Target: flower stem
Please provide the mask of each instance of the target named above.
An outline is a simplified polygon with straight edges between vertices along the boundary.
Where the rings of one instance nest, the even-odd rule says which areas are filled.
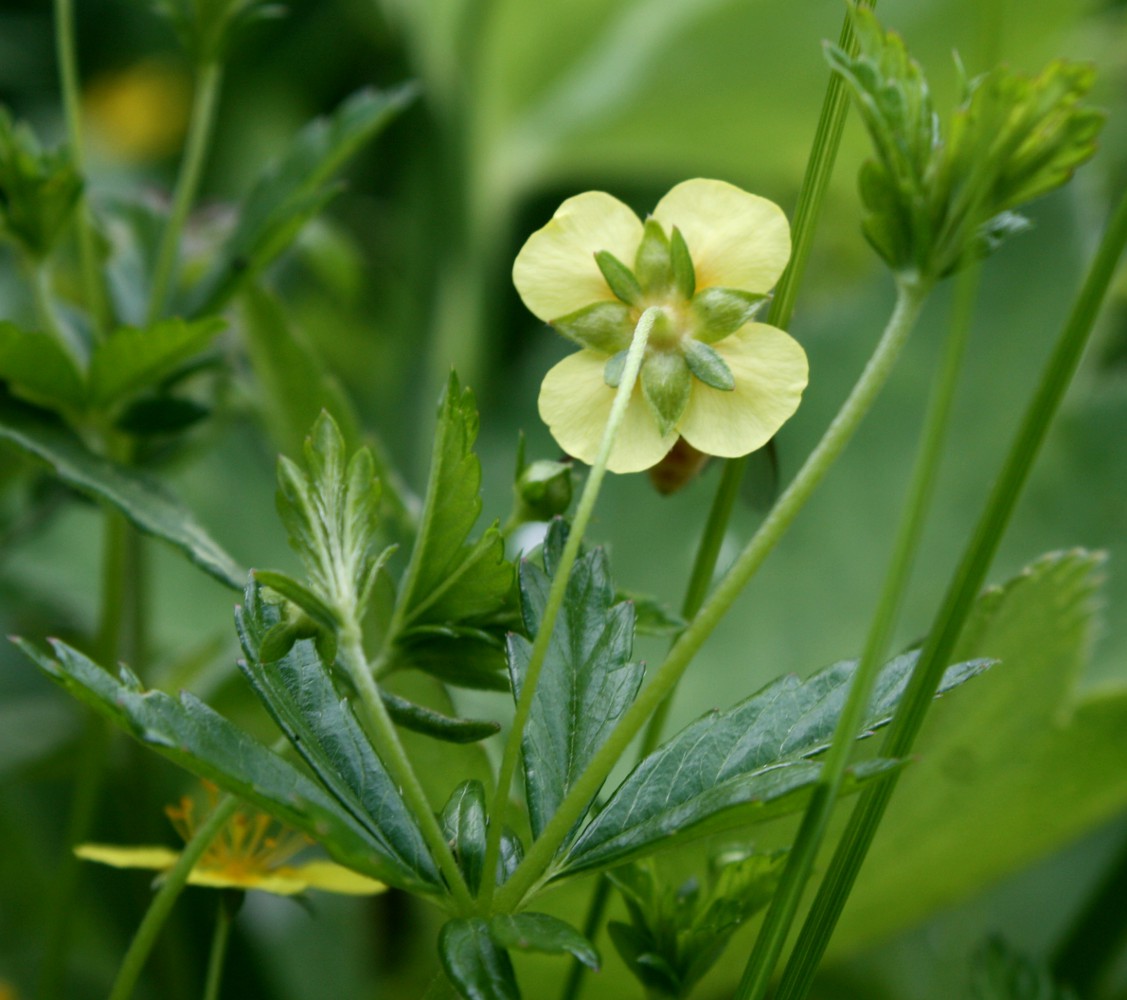
[[[193,867],[202,856],[214,838],[237,810],[239,799],[229,794],[220,801],[204,823],[198,828],[171,869],[165,874],[161,886],[140,924],[120,967],[109,996],[109,1000],[127,1000],[132,994],[143,966],[175,902],[185,885]]]
[[[360,698],[361,715],[367,733],[414,816],[460,913],[471,913],[474,904],[465,880],[439,825],[433,809],[404,749],[394,725],[384,705],[362,647],[359,623],[346,623],[340,631],[340,643],[343,662]]]
[[[948,588],[880,751],[884,757],[904,758],[910,752],[961,631],[979,591],[1049,427],[1077,367],[1127,239],[1127,196],[1125,192],[1105,233],[1084,284],[1047,363],[999,475]],[[852,814],[786,967],[777,1000],[800,1000],[806,993],[896,785],[896,775],[876,779],[863,793]]]
[[[85,160],[81,129],[81,107],[79,77],[76,51],[73,0],[54,0],[55,45],[69,146],[75,167],[85,181]],[[89,214],[89,202],[84,188],[82,199],[76,210],[76,221],[81,272],[86,301],[91,314],[96,335],[108,331],[111,321],[108,297],[100,275],[94,237]]]
[[[833,72],[829,77],[811,150],[794,213],[792,257],[777,286],[768,311],[767,323],[782,329],[787,328],[793,316],[798,287],[804,274],[816,227],[835,162],[849,106],[843,79]],[[691,621],[703,603],[715,571],[722,542],[735,504],[748,456],[725,460],[723,472],[696,555],[682,609],[682,617]],[[642,757],[653,751],[660,741],[672,700],[673,691],[652,716],[643,740]],[[856,51],[851,14],[846,12],[838,44],[842,50],[852,53]],[[877,0],[861,0],[860,6],[874,7]]]
[[[789,933],[840,792],[851,753],[863,725],[865,713],[903,601],[934,490],[953,401],[967,341],[978,272],[974,267],[963,274],[939,380],[930,402],[906,502],[894,542],[892,556],[868,635],[830,746],[823,759],[819,782],[807,807],[781,879],[751,953],[736,994],[737,1000],[762,1000]]]
[[[520,745],[556,620],[562,605],[571,569],[576,558],[601,488],[610,456],[634,389],[651,331],[659,310],[651,307],[639,318],[595,461],[592,466],[580,497],[570,531],[553,578],[538,631],[534,639],[523,683],[503,755],[490,818],[484,866],[485,876],[482,892],[483,907],[489,912],[495,880],[492,875],[496,870],[505,815],[509,802],[509,793],[520,753]]]
[[[203,1000],[218,1000],[219,990],[235,908],[228,894],[231,890],[221,892],[217,907],[216,922],[213,934]],[[236,891],[237,896],[241,897],[242,893]]]
[[[171,210],[164,228],[154,271],[146,322],[151,325],[162,315],[177,262],[182,231],[198,190],[206,155],[213,131],[222,79],[222,65],[213,59],[202,64],[199,68],[185,152],[178,176]]]
[[[565,836],[651,714],[673,689],[695,655],[829,471],[874,402],[922,308],[927,289],[912,283],[900,284],[896,305],[880,340],[863,373],[822,438],[758,530],[695,617],[679,637],[663,663],[565,797],[558,810],[499,895],[498,904],[505,910],[515,909],[527,892],[543,877]]]

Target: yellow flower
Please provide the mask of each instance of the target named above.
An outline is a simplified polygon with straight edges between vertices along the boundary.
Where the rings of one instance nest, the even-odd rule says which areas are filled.
[[[356,895],[379,894],[387,888],[384,884],[326,860],[313,860],[291,865],[285,863],[311,843],[305,835],[283,828],[268,814],[236,812],[193,868],[188,879],[189,884],[218,888],[255,889],[282,895],[292,895],[311,889]],[[179,857],[178,851],[162,846],[123,847],[97,844],[84,844],[74,848],[77,857],[121,868],[137,868],[167,871]],[[168,806],[165,811],[176,830],[187,843],[204,817],[196,817],[196,802],[185,796],[178,806]],[[205,782],[212,809],[218,800],[215,787]]]
[[[796,410],[808,379],[804,350],[786,332],[751,320],[786,266],[790,253],[789,225],[780,208],[721,180],[694,179],[679,184],[664,196],[644,224],[626,204],[603,192],[588,192],[566,200],[549,223],[530,237],[514,261],[513,279],[521,298],[532,313],[584,347],[549,370],[540,390],[539,411],[558,443],[569,454],[591,464],[597,453],[635,325],[646,308],[659,307],[638,381],[607,466],[619,473],[639,471],[657,464],[681,437],[702,453],[725,457],[742,456],[764,445]]]

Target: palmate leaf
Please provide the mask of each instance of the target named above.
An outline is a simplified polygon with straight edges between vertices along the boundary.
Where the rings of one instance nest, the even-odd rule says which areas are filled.
[[[802,681],[793,676],[782,676],[748,699],[723,712],[712,712],[691,724],[639,764],[576,841],[556,873],[558,877],[613,866],[670,844],[673,835],[686,834],[695,836],[763,821],[801,808],[818,780],[822,764],[809,758],[827,748],[857,661],[842,661]],[[886,723],[902,694],[919,652],[897,656],[881,670],[861,736]],[[858,763],[847,774],[845,792],[855,791],[861,782],[897,764],[886,759]],[[948,668],[940,694],[984,670],[991,661],[973,660]]]
[[[0,438],[11,442],[23,451],[46,461],[63,482],[118,509],[139,529],[166,541],[178,549],[203,570],[227,586],[240,590],[247,573],[200,525],[192,512],[150,477],[92,453],[72,431],[36,411],[0,396]]]
[[[53,641],[54,658],[19,639],[16,644],[52,679],[146,745],[192,773],[209,780],[320,842],[339,863],[369,876],[397,885],[416,881],[393,854],[334,799],[292,765],[186,692],[177,699],[157,690],[144,690],[136,677],[123,668],[120,680],[89,659],[60,641]]]
[[[418,88],[409,84],[382,93],[367,88],[352,95],[329,117],[316,119],[300,132],[284,157],[265,172],[244,202],[236,228],[218,254],[211,268],[191,296],[190,315],[213,313],[222,307],[239,288],[257,276],[292,243],[304,225],[332,198],[338,188],[330,182],[335,172],[416,97]]]
[[[505,558],[503,539],[494,524],[476,541],[467,540],[481,510],[481,467],[473,448],[478,430],[478,416],[471,391],[462,389],[452,372],[440,406],[428,486],[417,535],[399,592],[392,628],[400,644],[399,653],[421,667],[426,663],[427,627],[465,627],[491,624],[508,610],[512,593],[513,568]],[[493,661],[500,672],[504,662],[499,650]],[[450,683],[459,683],[455,676],[443,676]]]
[[[616,604],[605,551],[596,548],[576,561],[567,584],[563,605],[549,644],[522,741],[526,793],[533,835],[537,837],[636,695],[644,674],[643,664],[630,662],[635,612],[630,602]],[[566,531],[563,521],[554,521],[543,549],[545,570],[524,559],[520,568],[521,606],[527,633],[537,635]],[[508,638],[508,656],[515,698],[519,699],[533,644],[515,633]]]
[[[329,675],[329,665],[322,661],[312,640],[297,641],[281,659],[264,663],[259,656],[264,637],[282,620],[281,608],[263,601],[258,587],[252,584],[246,590],[245,605],[236,612],[236,623],[246,659],[239,664],[276,722],[327,790],[396,864],[400,873],[393,883],[423,891],[438,891],[441,882],[422,837],[394,782],[388,775],[346,701],[338,696]]]

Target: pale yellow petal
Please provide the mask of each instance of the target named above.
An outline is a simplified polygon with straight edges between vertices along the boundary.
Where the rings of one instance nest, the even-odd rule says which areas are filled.
[[[615,299],[594,259],[596,252],[607,250],[631,269],[643,231],[642,223],[630,208],[605,192],[587,192],[565,200],[548,224],[531,235],[518,254],[513,267],[513,281],[527,308],[540,319],[549,322],[596,302]]]
[[[191,872],[188,879],[189,884],[211,888],[229,888],[247,890],[265,891],[278,895],[294,895],[304,891],[308,884],[298,871],[292,868],[280,868],[267,872],[256,870],[241,872],[229,869],[221,869],[201,868],[197,866]]]
[[[552,368],[544,378],[539,398],[539,412],[556,440],[567,453],[589,464],[595,461],[608,420],[616,391],[605,384],[604,373],[607,355],[585,350],[569,356]],[[610,471],[624,473],[640,471],[655,465],[671,449],[677,438],[676,430],[663,437],[642,395],[640,387],[636,385],[608,463]]]
[[[688,246],[695,270],[698,288],[726,287],[764,294],[773,288],[789,260],[791,248],[789,224],[782,210],[772,202],[723,181],[702,179],[693,179],[678,184],[661,199],[652,215],[669,231],[675,226],[680,230]]]
[[[311,888],[343,894],[366,895],[381,893],[388,889],[385,884],[327,860],[318,860],[295,866],[294,874],[303,880]]]
[[[764,324],[750,324],[713,345],[734,375],[735,387],[732,391],[716,390],[695,379],[691,400],[678,429],[687,441],[702,452],[723,457],[739,457],[762,447],[797,409],[808,378],[807,358],[802,347],[785,332]]]
[[[157,846],[125,846],[94,844],[82,844],[74,848],[75,855],[82,859],[122,868],[136,868],[158,870],[166,870],[174,864],[179,856],[179,852],[169,848]]]

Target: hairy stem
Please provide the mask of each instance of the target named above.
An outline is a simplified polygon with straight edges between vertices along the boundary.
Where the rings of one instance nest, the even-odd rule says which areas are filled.
[[[533,699],[557,618],[562,605],[569,577],[600,491],[610,456],[632,395],[658,309],[652,307],[644,312],[637,323],[597,456],[585,483],[571,528],[552,581],[541,622],[533,643],[527,668],[501,764],[490,820],[484,866],[486,875],[482,891],[482,901],[487,913],[492,899],[502,830],[509,801],[509,793],[519,757],[521,740],[531,711]]]

